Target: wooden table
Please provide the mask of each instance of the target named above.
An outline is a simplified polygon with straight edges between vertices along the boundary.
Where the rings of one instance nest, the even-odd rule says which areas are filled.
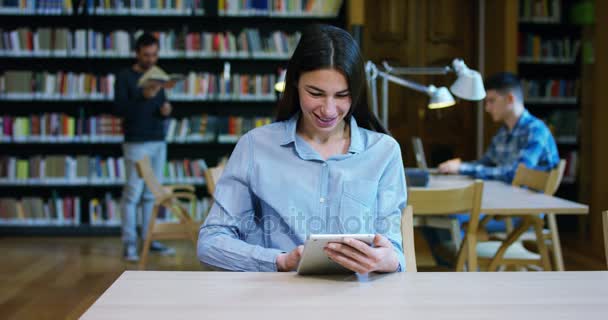
[[[498,181],[484,181],[481,209],[482,214],[497,215],[519,216],[530,223],[523,223],[509,234],[497,254],[492,261],[496,263],[504,254],[504,249],[531,225],[544,225],[539,215],[544,213],[559,214],[587,214],[589,209],[586,205],[518,187]],[[457,175],[431,175],[428,187],[413,187],[409,190],[431,190],[455,188],[462,187],[470,184],[474,181],[469,177]],[[546,271],[551,270],[549,254],[544,241],[537,241],[543,267]],[[565,269],[562,257],[561,246],[556,245],[554,254],[557,270],[561,271]],[[460,242],[458,231],[452,231],[456,235],[454,240],[455,244]],[[556,230],[552,236],[552,241],[560,241]],[[411,200],[410,204],[414,207],[414,215],[418,215],[416,211],[416,204]],[[443,222],[431,217],[425,217],[422,219],[433,219],[434,223]],[[416,217],[416,223],[420,224],[421,220]],[[422,224],[430,223],[428,220]]]
[[[537,215],[543,213],[566,214],[587,214],[589,209],[587,205],[578,203],[513,186],[499,181],[484,181],[484,188],[482,200],[482,213],[496,215]],[[442,175],[432,175],[428,187],[423,188],[415,187],[409,189],[424,189],[457,188],[472,183],[472,179],[468,177],[456,175],[452,176]],[[415,209],[414,205],[414,214],[416,214]]]
[[[100,297],[81,319],[236,319],[240,320],[303,319],[307,320],[408,319],[551,319],[605,319],[608,314],[608,272],[564,272],[542,273],[511,272],[505,273],[405,273],[371,276],[367,279],[358,279],[354,276],[322,277],[304,277],[291,273],[172,272],[127,271]]]

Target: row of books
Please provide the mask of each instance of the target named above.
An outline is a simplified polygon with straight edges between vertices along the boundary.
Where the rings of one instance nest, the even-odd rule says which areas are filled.
[[[577,93],[579,92],[580,80],[550,79],[536,80],[524,79],[522,82],[522,87],[525,99],[526,102],[535,103],[540,103],[544,102],[553,103],[577,103]]]
[[[27,28],[19,28],[14,30],[0,30],[0,56],[19,57],[132,57],[137,33],[133,34],[123,30],[105,32],[88,29],[71,30],[64,28],[41,28],[34,30]],[[258,29],[246,28],[236,35],[232,31],[220,32],[197,32],[171,31],[154,33],[159,40],[160,46],[160,58],[257,58],[261,59],[268,58],[287,59],[295,49],[301,35],[298,31],[292,34],[281,31],[275,31],[262,37]]]
[[[170,100],[205,100],[209,99],[226,100],[262,100],[273,101],[277,99],[274,90],[276,79],[275,74],[230,74],[228,66],[224,73],[218,75],[205,72],[201,73],[189,72],[185,80],[179,82],[171,89],[167,91],[167,95]]]
[[[219,143],[236,143],[241,136],[250,130],[257,127],[263,126],[272,122],[272,118],[264,117],[247,118],[235,116],[223,117],[204,114],[202,115],[179,119],[171,119],[168,124],[166,135],[166,140],[170,142],[212,142],[216,141]]]
[[[102,100],[113,99],[114,95],[114,87],[115,77],[113,74],[101,75],[60,71],[56,73],[9,70],[6,70],[0,78],[0,97],[7,99],[43,99],[47,100],[60,99],[79,99]]]
[[[520,22],[552,23],[559,23],[561,18],[561,0],[520,0],[519,5],[519,16]]]
[[[48,28],[46,27],[33,30],[23,27],[9,30],[0,29],[1,40],[0,43],[0,55],[7,56],[39,56],[46,57],[50,56],[55,57],[85,57],[87,54],[87,30],[80,29],[73,31],[67,28]]]
[[[22,117],[0,116],[0,142],[96,142],[100,143],[107,142],[123,142],[123,136],[121,119],[111,115],[102,115],[86,117],[82,108],[78,117],[73,117],[63,113],[46,113],[39,115],[31,115],[28,117]]]
[[[86,11],[89,15],[190,15],[195,14],[200,15],[204,14],[203,4],[203,0],[73,0],[2,0],[0,3],[0,13],[8,14],[41,15],[72,15],[75,9],[77,14],[82,14]]]
[[[83,202],[80,197],[61,197],[53,190],[51,197],[45,198],[40,197],[6,198],[0,198],[0,225],[17,226],[76,226],[81,225],[82,207]],[[101,198],[93,198],[88,201],[88,209],[89,225],[94,226],[119,226],[121,222],[121,212],[120,199],[115,198],[108,192]],[[210,198],[205,197],[194,201],[182,203],[192,218],[203,222],[212,203]],[[165,208],[161,207],[157,220],[161,222],[176,222],[178,218]],[[137,219],[140,226],[143,215],[139,206],[137,214]]]
[[[31,184],[52,185],[56,184],[65,185],[91,185],[120,184],[124,183],[126,174],[124,158],[94,156],[82,155],[74,157],[65,155],[55,155],[53,156],[35,156],[28,158],[6,157],[0,157],[0,184]],[[184,159],[182,160],[172,160],[165,163],[163,182],[172,184],[181,183],[204,184],[204,172],[207,168],[206,162],[202,159]]]
[[[188,15],[195,14],[200,15],[204,13],[203,0],[87,0],[87,12],[92,15],[94,14],[99,15]]]
[[[77,73],[60,71],[55,73],[8,70],[0,78],[0,98],[9,99],[38,99],[43,100],[64,99],[68,100],[73,99],[108,100],[114,99],[114,90],[115,74],[97,75],[85,73]],[[271,101],[277,100],[273,89],[277,77],[273,74],[231,74],[229,65],[222,74],[201,73],[189,72],[185,81],[178,82],[175,87],[167,91],[168,98],[175,100],[229,100],[252,101],[260,100]]]
[[[518,59],[520,62],[567,63],[574,63],[580,49],[581,43],[580,39],[572,39],[569,37],[557,38],[551,38],[531,33],[526,33],[520,32],[518,35]]]
[[[228,16],[306,16],[329,17],[333,17],[337,16],[342,5],[343,0],[245,0],[218,0],[218,14]]]
[[[13,157],[0,157],[0,182],[8,184],[26,184],[30,183],[39,184],[107,184],[123,182],[125,178],[125,165],[124,158],[120,158],[95,156],[78,156],[55,155],[51,156],[34,156],[26,159]]]
[[[55,191],[49,199],[45,199],[38,197],[23,197],[22,199],[10,198],[0,198],[0,225],[40,225],[63,226],[75,226],[80,224],[81,210],[81,201],[80,197],[59,197]]]
[[[546,116],[544,120],[552,132],[557,143],[562,144],[576,144],[578,140],[579,128],[579,121],[578,111],[574,110],[560,109],[552,112]]]
[[[39,115],[31,115],[27,117],[18,117],[4,116],[0,117],[0,142],[27,143],[120,143],[124,141],[120,118],[110,115],[89,116],[87,119],[82,111],[79,117],[73,117],[63,113],[46,113]],[[241,136],[253,128],[262,126],[272,122],[272,118],[266,117],[259,117],[249,118],[234,116],[217,116],[204,114],[180,119],[169,119],[166,123],[166,141],[176,143],[191,143],[195,142],[202,143],[208,142],[233,143]]]
[[[114,198],[111,193],[105,193],[104,198],[94,198],[89,201],[89,223],[93,226],[119,226],[121,223],[121,212],[120,199]],[[206,197],[193,201],[184,202],[180,203],[184,208],[188,210],[188,214],[196,221],[204,221],[212,203],[210,198]],[[157,222],[177,222],[179,218],[164,207],[160,207],[157,217]],[[138,208],[136,216],[138,225],[142,225],[143,213],[140,206]]]
[[[7,14],[28,14],[51,15],[68,15],[73,13],[73,5],[72,0],[0,0],[0,12]],[[78,3],[78,0],[74,1]]]

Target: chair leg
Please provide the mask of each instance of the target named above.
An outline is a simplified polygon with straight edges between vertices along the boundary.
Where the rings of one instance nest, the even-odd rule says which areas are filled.
[[[468,238],[465,234],[465,238],[464,240],[461,244],[458,252],[456,266],[456,271],[460,272],[464,271],[464,267],[466,260],[468,247],[467,242],[468,244],[467,238]]]
[[[544,226],[543,220],[538,217],[530,217],[532,220],[536,235],[537,243],[539,251],[541,255],[541,260],[542,266],[545,271],[551,271],[551,265],[547,247],[545,241],[543,233],[543,224]]]
[[[548,214],[547,216],[551,239],[553,252],[553,256],[556,266],[556,271],[565,271],[561,246],[558,228],[556,222],[556,218],[554,214]]]
[[[488,267],[488,271],[496,270],[501,263],[503,259],[504,255],[510,246],[516,241],[517,241],[522,234],[527,231],[530,226],[531,222],[526,216],[523,220],[520,226],[513,231],[512,233],[508,234],[507,238],[503,241],[501,245],[492,259]]]
[[[450,222],[450,231],[453,242],[457,249],[460,246],[462,241],[460,224],[458,220],[456,219],[451,219]]]
[[[157,215],[159,209],[159,205],[155,204],[151,215],[149,224],[146,233],[146,237],[143,245],[142,252],[138,266],[138,270],[144,270],[146,264],[149,251],[151,242],[153,237],[153,231],[155,227]]]
[[[477,259],[477,253],[476,249],[477,241],[477,233],[475,229],[474,231],[476,232],[471,232],[471,233],[467,238],[467,247],[468,259],[467,257],[468,262],[467,263],[469,272],[477,272],[478,270]]]

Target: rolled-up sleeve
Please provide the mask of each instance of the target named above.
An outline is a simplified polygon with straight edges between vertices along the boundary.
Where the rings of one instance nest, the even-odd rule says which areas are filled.
[[[401,223],[401,218],[402,210],[406,207],[407,199],[406,183],[402,158],[399,144],[392,139],[394,146],[391,151],[390,160],[386,166],[379,182],[378,197],[378,214],[376,227],[376,231],[389,239],[393,245],[399,259],[400,266],[397,271],[405,271],[406,265],[402,246]]]
[[[248,231],[255,226],[254,213],[254,200],[250,190],[250,175],[254,158],[252,144],[250,135],[244,135],[237,144],[227,164],[223,173],[216,186],[213,205],[207,218],[199,233],[197,253],[199,260],[203,263],[220,269],[236,271],[276,271],[276,257],[284,251],[271,248],[266,248],[244,242]]]

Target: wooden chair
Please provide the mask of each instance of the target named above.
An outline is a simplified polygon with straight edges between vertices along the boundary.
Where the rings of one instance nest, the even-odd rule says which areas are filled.
[[[414,238],[414,230],[413,211],[412,206],[408,206],[402,210],[401,223],[402,247],[404,252],[406,265],[406,272],[417,272],[417,268],[415,251]]]
[[[193,220],[188,211],[180,202],[180,200],[192,201],[196,201],[194,186],[185,185],[163,186],[159,183],[152,170],[150,163],[149,158],[145,157],[136,162],[136,170],[147,186],[155,197],[155,203],[151,215],[146,237],[138,267],[142,271],[145,267],[150,247],[151,241],[155,240],[184,239],[191,240],[196,247],[198,237],[198,232],[200,227],[200,223]],[[178,222],[164,223],[157,223],[158,214],[160,206],[164,207],[178,218]]]
[[[603,223],[604,239],[605,253],[607,268],[608,266],[608,211],[604,211],[603,214]]]
[[[204,171],[205,182],[209,195],[212,196],[214,195],[216,185],[223,172],[224,168],[224,164],[220,163],[218,166],[210,168]]]
[[[564,271],[563,258],[555,215],[547,212],[546,216],[549,228],[545,233],[543,227],[544,223],[539,217],[525,216],[520,226],[514,232],[510,217],[506,219],[507,229],[509,236],[494,236],[495,241],[489,241],[478,244],[478,252],[480,264],[488,266],[488,270],[495,270],[501,266],[507,266],[515,268],[522,268],[535,265],[547,271],[551,269],[545,242],[551,243],[556,270]],[[552,195],[555,193],[561,182],[566,164],[565,160],[561,160],[556,168],[548,172],[530,169],[523,164],[519,164],[512,185],[522,187]],[[540,254],[529,251],[523,245],[522,240],[530,239],[535,241]],[[485,216],[480,223],[481,230],[492,217],[493,216]],[[527,233],[531,226],[535,229],[533,233]]]
[[[416,215],[444,215],[464,213],[470,213],[470,220],[464,238],[458,250],[456,268],[457,271],[464,271],[464,266],[466,261],[468,267],[467,271],[477,271],[477,255],[476,251],[477,237],[477,229],[479,221],[483,188],[483,181],[479,180],[475,180],[472,184],[461,188],[438,189],[410,188],[408,198],[409,203],[414,209]]]

